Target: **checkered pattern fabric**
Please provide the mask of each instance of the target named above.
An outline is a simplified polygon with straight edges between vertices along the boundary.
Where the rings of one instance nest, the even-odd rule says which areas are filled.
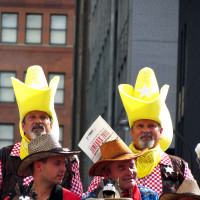
[[[25,177],[23,180],[23,184],[27,186],[28,186],[33,179],[34,179],[33,176],[28,176],[30,177]]]
[[[21,142],[17,143],[16,143],[13,148],[10,155],[13,156],[18,156],[19,157],[20,156],[20,152]]]
[[[188,163],[186,163],[185,168],[184,178],[187,179],[194,179],[194,178],[189,168]]]
[[[79,195],[79,197],[82,197],[83,193],[83,188],[82,183],[80,177],[79,168],[79,164],[77,160],[75,161],[77,162],[73,162],[72,165],[72,170],[75,174],[76,175],[72,177],[72,188],[70,190],[75,193]]]
[[[75,175],[74,177],[73,175],[72,182],[72,188],[70,190],[75,193],[79,195],[81,197],[83,194],[83,190],[82,183],[80,177],[79,169],[79,165],[78,161],[77,161],[72,164],[72,170],[74,171]],[[16,143],[13,148],[10,155],[13,156],[18,156],[19,158],[20,152],[21,143]],[[29,185],[30,183],[33,179],[33,177],[31,176],[27,177],[26,176],[23,180],[23,184],[25,185]],[[1,164],[1,160],[0,163],[0,187],[1,189],[2,179],[2,175]]]
[[[161,176],[160,165],[157,165],[152,172],[152,173],[145,177],[140,179],[138,179],[137,184],[138,186],[147,187],[151,189],[157,193],[159,196],[162,192],[162,181]],[[88,191],[84,194],[87,194],[92,191],[96,189],[98,186],[100,182],[100,177],[95,176],[90,185],[88,188]],[[164,164],[170,166],[172,166],[172,164],[171,160],[167,154],[165,153],[163,153],[161,157],[161,160],[159,164]],[[186,163],[185,168],[184,178],[189,179],[193,179],[193,175],[192,175],[190,170],[188,166]]]
[[[157,165],[152,172],[152,173],[145,177],[140,179],[139,178],[137,182],[138,186],[140,186],[147,187],[153,190],[154,191],[159,195],[162,193],[162,182],[160,169],[159,165]]]
[[[89,193],[97,188],[100,182],[101,177],[97,176],[95,176],[92,181],[89,187],[88,188],[87,192],[83,195],[85,195]]]

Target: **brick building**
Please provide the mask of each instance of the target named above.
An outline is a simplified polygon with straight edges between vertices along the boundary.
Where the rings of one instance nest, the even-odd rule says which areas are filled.
[[[60,128],[60,140],[64,146],[70,146],[71,116],[71,104],[72,82],[73,53],[74,17],[74,0],[59,0],[55,1],[51,0],[23,0],[19,1],[13,0],[1,0],[0,3],[0,83],[0,108],[1,112],[0,119],[0,147],[18,142],[22,139],[19,133],[19,116],[18,109],[11,82],[10,77],[15,77],[24,82],[24,79],[27,68],[32,65],[38,65],[42,66],[48,81],[51,80],[54,75],[60,75],[60,80],[55,99],[55,106]]]

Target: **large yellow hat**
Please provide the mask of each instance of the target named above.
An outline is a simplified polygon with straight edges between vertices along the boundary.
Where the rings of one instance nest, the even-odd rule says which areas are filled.
[[[37,110],[45,112],[51,116],[53,121],[53,129],[58,129],[58,123],[56,114],[54,108],[54,98],[57,88],[59,80],[59,79],[58,75],[53,78],[48,86],[46,78],[42,68],[39,66],[35,65],[28,68],[27,72],[26,77],[25,83],[24,83],[17,79],[12,77],[11,79],[18,106],[20,118],[19,126],[20,128],[20,133],[22,137],[22,144],[21,149],[24,148],[25,154],[28,154],[28,150],[27,148],[28,144],[30,141],[25,137],[21,124],[25,116],[31,111]],[[59,137],[59,132],[58,130],[54,132],[58,134],[54,136],[58,139]],[[20,156],[22,159],[21,154],[22,150],[21,152],[20,150]]]
[[[157,81],[153,69],[146,67],[140,70],[136,81],[135,88],[128,84],[122,84],[118,86],[119,92],[125,109],[128,117],[129,122],[129,126],[132,127],[133,123],[138,120],[143,119],[148,119],[156,121],[162,126],[163,130],[162,137],[159,143],[164,152],[170,145],[172,140],[173,134],[173,129],[171,117],[168,109],[165,103],[165,100],[169,89],[169,85],[164,85],[159,92]]]

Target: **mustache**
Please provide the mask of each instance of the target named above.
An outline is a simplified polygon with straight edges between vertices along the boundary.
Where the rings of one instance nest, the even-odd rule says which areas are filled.
[[[142,138],[147,136],[151,137],[152,140],[153,138],[153,134],[150,132],[146,133],[144,133],[140,135],[140,139],[142,139]]]
[[[45,128],[43,124],[39,123],[36,123],[32,126],[31,131],[32,131],[36,128],[42,128],[44,131]]]

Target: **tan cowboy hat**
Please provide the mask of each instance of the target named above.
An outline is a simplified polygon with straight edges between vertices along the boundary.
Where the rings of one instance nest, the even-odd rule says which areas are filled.
[[[154,72],[150,67],[145,67],[139,71],[136,82],[134,87],[128,84],[120,84],[118,87],[121,98],[128,117],[130,129],[132,127],[134,122],[138,120],[144,119],[148,119],[153,120],[157,122],[161,125],[163,129],[161,141],[160,139],[159,143],[161,148],[164,152],[170,145],[172,140],[173,133],[173,129],[171,117],[168,109],[165,103],[165,100],[169,89],[169,85],[165,85],[159,90],[157,80],[155,76]]]
[[[54,134],[44,134],[42,135],[37,137],[31,141],[30,142],[28,145],[28,147],[29,155],[22,160],[18,168],[18,175],[21,176],[31,176],[32,174],[32,170],[31,172],[30,165],[35,161],[37,161],[42,159],[56,156],[61,155],[66,155],[66,157],[69,157],[77,154],[81,152],[79,151],[70,151],[61,147],[57,140],[53,135]]]
[[[101,154],[102,160],[99,161],[93,164],[89,170],[89,176],[103,176],[103,169],[109,164],[113,162],[118,161],[126,160],[135,159],[140,156],[144,154],[147,150],[147,149],[139,153],[135,154],[131,151],[125,143],[119,138],[117,138],[117,139],[103,143],[100,147]]]
[[[159,200],[174,200],[179,199],[185,197],[189,197],[195,200],[198,199],[200,199],[200,190],[198,185],[196,181],[197,180],[191,179],[185,179],[178,189],[176,193],[165,193],[160,196]]]

